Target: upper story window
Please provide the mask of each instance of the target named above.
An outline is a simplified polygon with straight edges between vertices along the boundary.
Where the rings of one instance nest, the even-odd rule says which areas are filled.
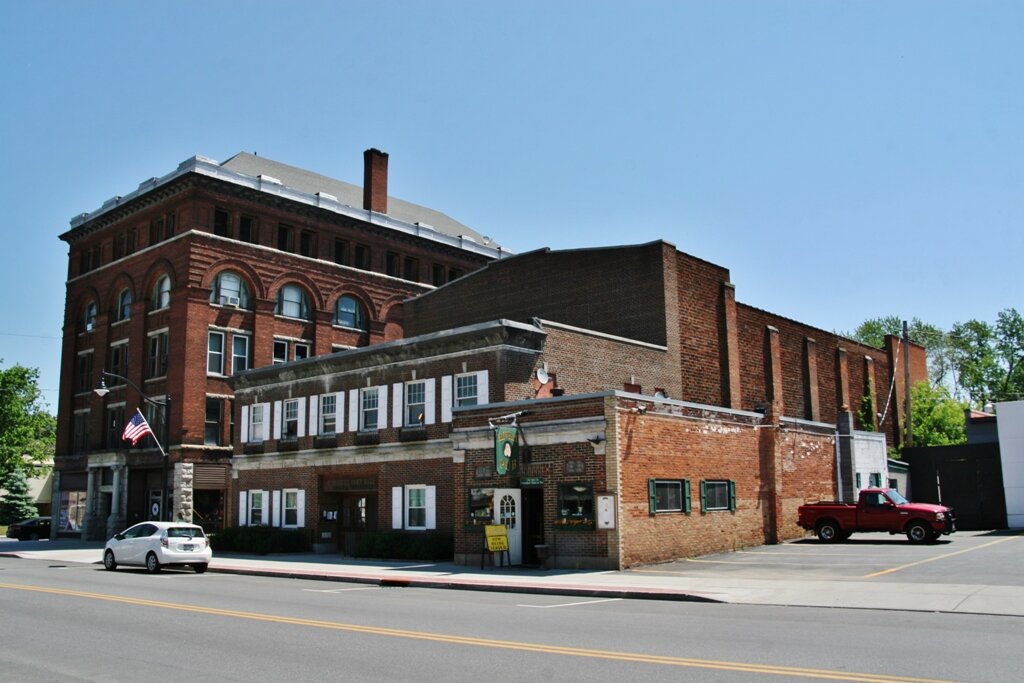
[[[214,214],[214,234],[223,237],[231,237],[230,214],[225,209],[215,209]]]
[[[76,382],[75,389],[76,393],[86,393],[94,390],[93,375],[93,351],[88,351],[79,353],[76,359]]]
[[[477,373],[472,373],[456,376],[455,381],[456,392],[455,393],[455,406],[473,406],[479,404],[478,389],[478,377]]]
[[[208,349],[207,374],[220,375],[224,374],[224,350],[225,336],[223,332],[211,331],[208,334]]]
[[[336,308],[336,324],[342,326],[365,331],[368,329],[367,320],[365,309],[360,301],[354,297],[349,295],[345,295],[339,298]]]
[[[90,332],[94,330],[96,325],[97,307],[95,301],[91,301],[86,305],[83,317],[84,332]]]
[[[275,314],[287,317],[309,320],[311,311],[308,297],[306,293],[300,286],[293,284],[289,284],[283,286],[279,291],[277,299],[277,304],[275,308]]]
[[[98,268],[101,264],[102,250],[100,246],[83,249],[80,253],[79,258],[79,273],[85,273]]]
[[[147,378],[166,377],[169,346],[169,336],[168,331],[164,330],[149,334],[149,345],[147,363]]]
[[[419,270],[419,261],[412,257],[405,257],[403,268],[403,278],[410,281],[418,282],[420,277]]]
[[[290,399],[283,402],[283,412],[282,439],[294,439],[298,438],[299,416],[299,399]]]
[[[223,271],[216,276],[213,285],[210,299],[211,303],[227,306],[232,306],[247,309],[251,309],[251,303],[248,285],[240,275],[233,271]]]
[[[249,243],[257,244],[257,222],[254,217],[242,215],[239,221],[239,240]]]
[[[325,394],[320,397],[320,415],[319,434],[336,434],[338,413],[337,394]]]
[[[250,407],[249,414],[248,436],[249,442],[258,443],[264,441],[265,437],[265,408],[264,404],[254,404]]]
[[[360,390],[360,398],[361,404],[359,429],[362,431],[376,431],[378,427],[379,401],[379,387],[371,387]]]
[[[302,231],[299,236],[299,253],[304,256],[311,257],[316,257],[316,236],[314,232],[310,231]]]
[[[334,252],[333,254],[334,262],[341,265],[348,265],[349,255],[348,256],[349,248],[348,242],[340,238],[336,238],[334,244]]]
[[[387,252],[385,256],[385,271],[388,276],[400,277],[400,258],[398,254],[391,252]]]
[[[151,300],[151,306],[152,310],[160,310],[168,307],[170,302],[170,293],[171,285],[169,276],[163,275],[155,282],[152,293]]]
[[[294,231],[292,227],[286,224],[279,224],[277,235],[277,248],[282,251],[291,252],[294,250]]]
[[[134,252],[136,243],[136,230],[133,228],[115,236],[113,250],[113,258],[117,260]]]
[[[424,425],[426,405],[426,382],[422,380],[409,382],[405,386],[405,427],[419,427]]]
[[[249,337],[245,335],[235,334],[232,339],[232,373],[235,374],[249,369]]]
[[[115,323],[130,319],[131,315],[132,295],[130,289],[124,289],[118,296],[116,308],[114,312]]]
[[[355,244],[354,253],[353,265],[357,268],[365,270],[371,270],[371,251],[369,246],[362,244]]]

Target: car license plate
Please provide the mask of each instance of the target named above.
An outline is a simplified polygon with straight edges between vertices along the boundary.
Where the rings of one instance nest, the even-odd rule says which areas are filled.
[[[183,551],[194,551],[196,546],[193,544],[185,544],[181,546]]]

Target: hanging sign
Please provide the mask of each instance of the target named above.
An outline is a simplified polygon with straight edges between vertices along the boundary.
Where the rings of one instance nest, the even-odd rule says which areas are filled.
[[[495,426],[495,459],[497,475],[501,476],[518,470],[519,458],[518,429],[516,425]]]

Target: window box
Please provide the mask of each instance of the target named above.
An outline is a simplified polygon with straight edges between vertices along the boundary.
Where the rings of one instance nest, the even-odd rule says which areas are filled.
[[[425,427],[405,427],[400,430],[400,441],[404,442],[419,441],[427,440],[427,432]]]
[[[355,436],[355,441],[356,445],[376,445],[380,443],[380,435],[378,431],[373,431],[371,432],[358,432]]]
[[[261,454],[265,452],[265,447],[264,442],[258,442],[254,443],[247,443],[243,445],[243,454]]]
[[[277,451],[297,451],[299,448],[299,443],[297,438],[293,438],[291,439],[282,439],[278,441],[277,446]]]
[[[334,448],[338,446],[338,434],[329,434],[325,435],[319,435],[314,438],[314,448]]]

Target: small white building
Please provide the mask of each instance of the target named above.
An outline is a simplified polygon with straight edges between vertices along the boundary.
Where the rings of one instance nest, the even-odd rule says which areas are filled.
[[[996,408],[1000,455],[1006,507],[1007,524],[1010,529],[1024,529],[1024,401],[998,402]]]

